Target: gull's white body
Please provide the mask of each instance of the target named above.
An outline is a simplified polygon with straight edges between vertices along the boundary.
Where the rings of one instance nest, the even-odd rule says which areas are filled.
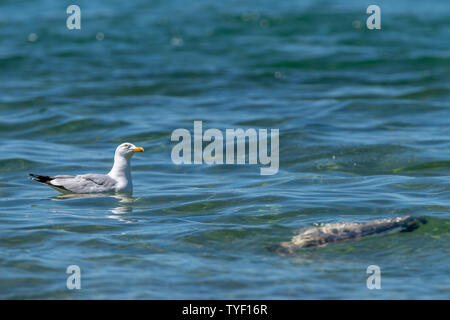
[[[33,177],[32,179],[50,186],[63,193],[76,193],[80,194],[103,193],[121,193],[131,195],[133,191],[133,186],[132,182],[130,161],[135,152],[142,152],[143,148],[137,147],[129,143],[123,143],[116,148],[114,159],[114,164],[111,170],[108,174],[87,174],[74,176],[64,175],[60,175],[52,177],[29,174]]]

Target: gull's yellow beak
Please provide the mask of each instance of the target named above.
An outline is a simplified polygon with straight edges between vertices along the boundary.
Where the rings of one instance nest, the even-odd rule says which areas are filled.
[[[141,147],[137,147],[132,150],[135,152],[143,152],[144,150],[145,149]]]

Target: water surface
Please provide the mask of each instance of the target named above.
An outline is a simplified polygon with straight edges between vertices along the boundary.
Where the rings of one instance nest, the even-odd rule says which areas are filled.
[[[68,31],[65,25],[67,2],[13,0],[0,3],[0,298],[7,299],[330,299],[443,299],[449,297],[450,163],[450,1],[378,1],[382,11],[382,30],[372,31],[365,29],[366,9],[370,2],[361,1],[192,1],[102,0],[97,2],[77,0],[82,10],[82,31]],[[171,162],[171,132],[178,127],[193,130],[193,120],[203,120],[204,128],[278,128],[280,132],[280,171],[274,176],[260,176],[258,165],[209,166],[205,165],[177,166]],[[291,239],[296,229],[316,223],[369,220],[401,215],[426,216],[430,223],[411,233],[399,233],[315,249],[302,250],[291,256],[281,256],[267,250],[268,246]],[[28,173],[55,174],[105,173],[111,168],[114,149],[121,142],[131,142],[147,150],[133,158],[134,198],[96,197],[67,199],[55,197],[58,193],[27,178]],[[70,291],[66,287],[68,265],[80,265],[83,289]],[[368,290],[366,268],[375,263],[382,271],[382,290]]]

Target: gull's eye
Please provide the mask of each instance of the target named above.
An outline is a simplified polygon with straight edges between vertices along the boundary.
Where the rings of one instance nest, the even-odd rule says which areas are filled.
[[[125,148],[129,148],[130,145],[129,144],[125,144],[124,146]]]

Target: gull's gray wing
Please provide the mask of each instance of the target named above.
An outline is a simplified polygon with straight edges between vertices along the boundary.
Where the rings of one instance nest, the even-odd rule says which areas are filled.
[[[84,174],[86,175],[68,176],[64,175],[58,176],[53,177],[47,184],[70,192],[79,193],[103,193],[114,192],[116,187],[117,181],[113,179],[107,175],[101,174]]]

